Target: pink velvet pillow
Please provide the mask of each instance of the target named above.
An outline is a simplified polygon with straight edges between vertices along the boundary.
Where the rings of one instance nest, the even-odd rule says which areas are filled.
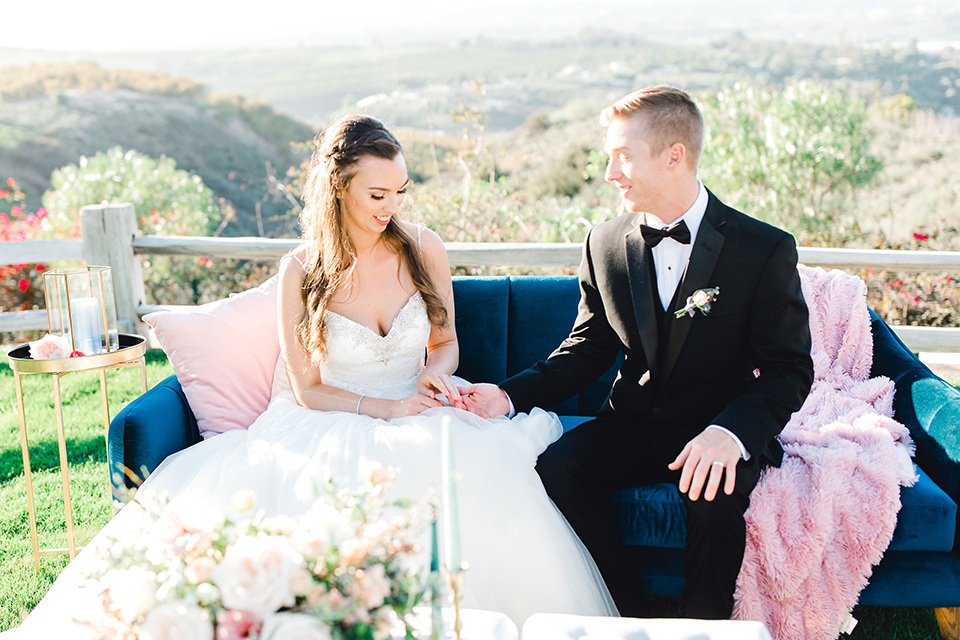
[[[197,419],[200,432],[204,438],[232,429],[246,429],[266,408],[270,399],[272,379],[279,354],[279,343],[277,319],[277,279],[275,275],[258,287],[230,297],[188,309],[150,313],[142,319],[153,328],[170,362]]]

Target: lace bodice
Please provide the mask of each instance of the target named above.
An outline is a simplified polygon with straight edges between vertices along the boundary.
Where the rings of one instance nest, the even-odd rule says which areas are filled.
[[[320,369],[322,382],[369,396],[397,399],[412,395],[416,390],[416,379],[424,366],[425,351],[431,327],[421,295],[419,291],[412,295],[399,312],[386,336],[382,336],[365,326],[329,310],[326,313],[326,335],[327,357]]]

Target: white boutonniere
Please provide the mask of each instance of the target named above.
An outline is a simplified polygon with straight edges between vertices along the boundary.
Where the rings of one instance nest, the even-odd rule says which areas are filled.
[[[706,315],[711,311],[711,303],[716,301],[720,291],[719,287],[703,289],[695,291],[692,295],[687,298],[685,307],[675,312],[676,319],[688,314],[692,317],[697,310]]]

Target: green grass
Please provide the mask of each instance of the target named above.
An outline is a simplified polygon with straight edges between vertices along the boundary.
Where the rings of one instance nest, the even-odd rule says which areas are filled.
[[[37,574],[33,563],[13,375],[4,357],[0,363],[0,631],[15,626],[38,603],[67,562],[67,555],[41,558],[41,571]],[[86,543],[107,523],[112,514],[98,373],[94,371],[69,373],[60,379],[76,542],[78,546]],[[22,375],[23,390],[40,547],[66,547],[65,522],[53,400],[52,376],[48,374]],[[117,369],[106,372],[111,417],[140,394],[140,375],[137,369]],[[153,386],[173,371],[162,352],[148,352],[147,357],[148,386]]]
[[[16,625],[38,603],[67,562],[67,555],[41,558],[41,572],[35,572],[32,559],[19,432],[12,373],[5,359],[0,364],[0,632]],[[96,372],[76,372],[64,376],[61,381],[71,489],[77,544],[82,545],[107,523],[112,513],[99,391],[99,380]],[[22,376],[40,543],[41,547],[66,547],[65,524],[50,374]],[[857,607],[853,613],[860,623],[851,636],[852,640],[937,640],[940,636],[932,609]],[[136,369],[110,370],[107,377],[112,416],[140,393],[140,379]],[[148,386],[152,386],[173,372],[163,352],[147,353]],[[680,616],[676,599],[662,598],[653,603],[662,617]]]

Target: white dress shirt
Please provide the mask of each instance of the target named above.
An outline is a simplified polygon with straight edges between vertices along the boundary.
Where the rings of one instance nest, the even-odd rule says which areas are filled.
[[[700,181],[698,195],[692,206],[677,219],[666,225],[653,214],[645,213],[643,222],[652,228],[665,229],[678,223],[683,219],[690,233],[690,244],[682,244],[669,237],[665,238],[656,246],[651,249],[654,261],[659,297],[664,310],[668,309],[689,262],[693,247],[708,204],[708,194],[704,185]],[[750,460],[750,455],[738,437],[728,429],[720,425],[711,424],[707,428],[720,430],[731,436],[737,444],[744,460]]]

